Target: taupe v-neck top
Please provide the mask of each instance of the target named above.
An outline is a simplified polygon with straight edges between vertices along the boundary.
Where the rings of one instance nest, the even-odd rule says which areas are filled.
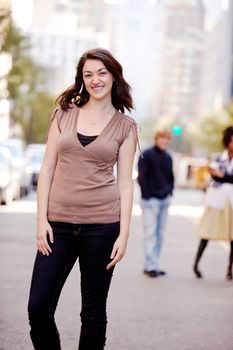
[[[115,222],[120,220],[120,195],[118,186],[113,171],[113,167],[117,160],[120,147],[133,127],[136,143],[137,137],[136,123],[132,118],[116,111],[106,126],[94,141],[84,147],[80,142],[77,136],[77,127],[79,112],[79,108],[73,103],[67,111],[63,111],[60,107],[55,110],[50,120],[49,128],[54,118],[56,118],[60,132],[57,143],[58,159],[49,195],[48,210],[48,220],[73,223],[108,223]]]

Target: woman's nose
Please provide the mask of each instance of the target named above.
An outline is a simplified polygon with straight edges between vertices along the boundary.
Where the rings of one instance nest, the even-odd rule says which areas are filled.
[[[93,83],[98,83],[100,80],[98,76],[94,76],[93,79]]]

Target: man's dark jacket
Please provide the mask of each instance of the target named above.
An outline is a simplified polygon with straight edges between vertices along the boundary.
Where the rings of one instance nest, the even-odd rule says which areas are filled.
[[[138,182],[141,188],[141,195],[143,199],[155,198],[162,199],[173,193],[174,183],[174,178],[172,166],[172,159],[169,153],[160,149],[156,145],[143,152],[143,157],[144,158],[140,157],[138,163]]]

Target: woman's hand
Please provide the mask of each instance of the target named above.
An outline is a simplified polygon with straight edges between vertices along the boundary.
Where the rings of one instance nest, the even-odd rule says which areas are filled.
[[[114,244],[110,258],[111,260],[112,258],[111,264],[110,262],[107,266],[107,269],[109,269],[111,268],[119,262],[124,256],[126,251],[127,245],[127,239],[119,236],[115,242]]]
[[[216,177],[214,176],[222,178],[224,175],[224,173],[219,170],[209,168],[209,173],[210,171],[211,176]]]
[[[38,221],[37,224],[36,241],[38,250],[44,255],[50,256],[49,255],[51,252],[52,254],[52,251],[49,245],[48,240],[48,236],[51,243],[53,243],[54,242],[53,233],[52,229],[48,222],[49,221]]]

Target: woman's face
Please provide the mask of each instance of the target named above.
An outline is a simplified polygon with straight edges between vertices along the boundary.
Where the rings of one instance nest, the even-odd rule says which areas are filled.
[[[164,150],[166,150],[170,142],[170,139],[166,137],[158,137],[156,140],[156,145],[159,149]]]
[[[92,98],[99,100],[103,99],[111,94],[112,87],[113,83],[113,78],[112,74],[108,71],[103,63],[99,60],[94,60],[90,59],[85,62],[85,63],[83,67],[83,79],[86,89]]]

